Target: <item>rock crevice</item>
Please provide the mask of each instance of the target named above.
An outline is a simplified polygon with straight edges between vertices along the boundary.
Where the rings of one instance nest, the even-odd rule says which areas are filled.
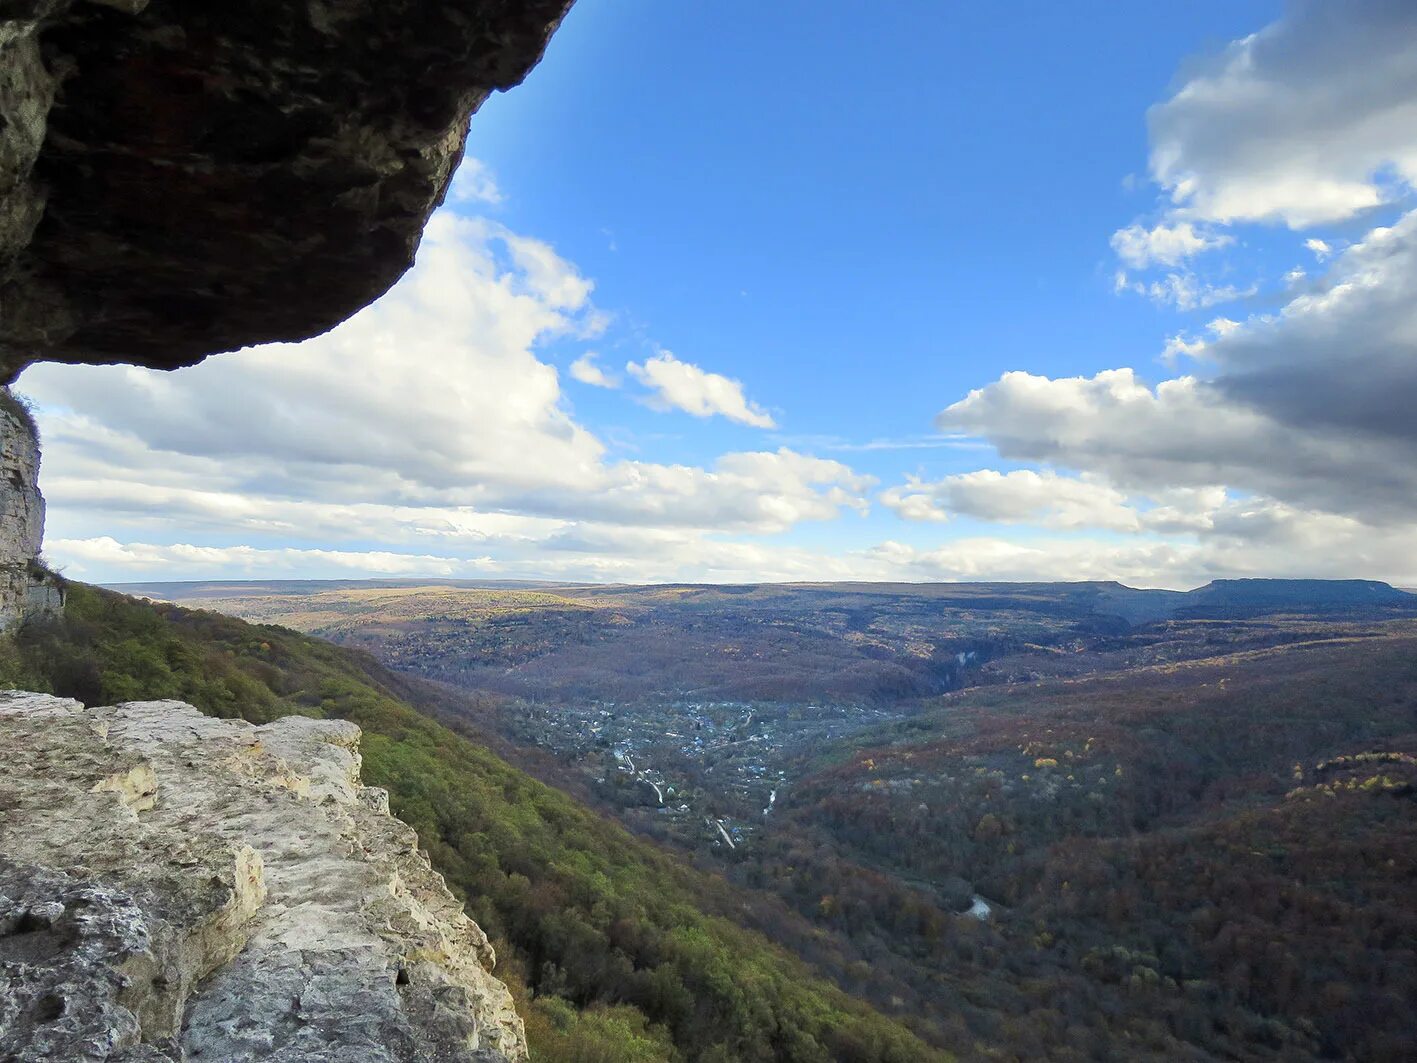
[[[142,1061],[217,1060],[506,1061],[527,1058],[522,1026],[506,987],[491,974],[493,950],[418,849],[415,832],[389,814],[385,792],[360,784],[357,727],[293,716],[261,727],[207,717],[182,702],[147,702],[88,709],[70,700],[11,692],[0,695],[0,754],[9,768],[0,781],[0,1039],[9,1059]]]

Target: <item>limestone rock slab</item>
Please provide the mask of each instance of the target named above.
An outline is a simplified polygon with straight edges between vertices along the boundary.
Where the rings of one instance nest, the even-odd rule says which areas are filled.
[[[181,702],[143,702],[96,708],[44,695],[0,692],[0,1052],[6,1060],[217,1061],[518,1061],[527,1058],[522,1026],[505,986],[492,975],[493,949],[418,849],[415,832],[389,814],[385,792],[361,785],[357,726],[292,717],[262,726],[212,718]]]

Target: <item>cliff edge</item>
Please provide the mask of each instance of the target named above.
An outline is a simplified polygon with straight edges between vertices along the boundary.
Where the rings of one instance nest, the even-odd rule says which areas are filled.
[[[0,1038],[8,1060],[106,1060],[127,1063],[185,1060],[521,1061],[527,1058],[523,1030],[506,987],[491,975],[493,949],[419,851],[413,830],[390,815],[385,791],[360,785],[359,729],[350,723],[290,717],[262,726],[212,718],[181,702],[140,702],[97,708],[46,695],[0,692],[0,878]]]

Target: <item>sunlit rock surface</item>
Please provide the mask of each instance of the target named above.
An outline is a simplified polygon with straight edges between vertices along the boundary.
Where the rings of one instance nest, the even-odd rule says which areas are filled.
[[[513,87],[533,68],[571,0],[240,0],[0,0],[0,382],[9,381],[29,361],[125,362],[170,369],[244,344],[305,338],[330,328],[386,290],[410,264],[426,218],[443,195],[463,146],[468,119],[492,91]]]
[[[0,388],[0,633],[25,617],[57,612],[62,606],[62,592],[57,582],[38,565],[44,525],[44,503],[37,486],[39,447],[35,426],[29,415],[10,395],[7,389]]]
[[[0,1057],[8,1061],[70,1060],[497,1061],[526,1059],[522,1027],[505,986],[490,974],[493,950],[420,853],[412,830],[389,814],[385,791],[360,785],[356,726],[294,717],[260,727],[207,717],[182,702],[146,702],[87,709],[68,699],[0,692]]]

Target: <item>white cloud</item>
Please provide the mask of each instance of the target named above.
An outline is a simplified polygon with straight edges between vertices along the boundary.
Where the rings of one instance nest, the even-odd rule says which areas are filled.
[[[1195,359],[1203,359],[1209,350],[1209,344],[1213,338],[1222,336],[1242,326],[1230,318],[1216,317],[1204,327],[1210,338],[1200,337],[1189,338],[1179,334],[1168,338],[1162,353],[1162,361],[1168,364],[1183,356]]]
[[[1158,279],[1147,281],[1133,279],[1124,271],[1117,271],[1114,277],[1114,290],[1118,292],[1128,291],[1147,296],[1160,305],[1169,305],[1183,311],[1201,309],[1254,295],[1258,290],[1257,286],[1241,289],[1231,285],[1216,285],[1203,281],[1192,272],[1171,272]]]
[[[1185,518],[1170,530],[1185,534],[1164,538],[1148,533],[1116,539],[1042,535],[1022,529],[1016,534],[967,537],[926,547],[889,540],[863,549],[826,552],[773,541],[729,540],[696,530],[664,530],[587,525],[573,526],[541,543],[536,553],[513,559],[389,551],[258,549],[247,546],[166,545],[101,537],[52,540],[49,554],[74,577],[103,579],[254,578],[275,575],[334,578],[362,575],[460,577],[531,577],[630,582],[684,581],[727,582],[854,580],[1020,580],[1033,581],[1118,580],[1136,586],[1195,587],[1217,577],[1268,576],[1386,579],[1402,585],[1417,585],[1417,555],[1412,550],[1417,524],[1376,527],[1353,518],[1305,511],[1264,499],[1224,500],[1212,489],[1176,499]],[[1159,507],[1148,511],[1156,532],[1163,530]]]
[[[481,160],[465,155],[454,175],[447,196],[447,201],[459,205],[477,204],[484,205],[496,205],[503,202],[504,198],[491,171]]]
[[[183,467],[201,473],[201,479],[252,493],[319,499],[470,504],[511,492],[559,487],[573,490],[600,477],[606,447],[564,410],[556,369],[537,358],[536,347],[552,337],[579,334],[588,318],[590,284],[545,245],[514,236],[493,223],[439,213],[429,222],[415,267],[385,296],[333,330],[308,342],[253,348],[171,374],[128,367],[36,365],[26,372],[21,387],[43,404],[50,433],[86,456],[94,471],[109,460],[117,439],[127,460],[111,471],[123,478],[131,461],[146,475],[164,477]],[[65,458],[52,452],[45,461],[48,474],[63,474]]]
[[[1118,580],[1131,586],[1189,588],[1209,580],[1198,547],[1165,543],[1127,543],[1119,545],[1092,540],[1030,539],[1022,540],[993,537],[976,537],[956,540],[933,548],[923,548],[890,540],[868,551],[866,556],[897,579],[923,581],[1063,581]]]
[[[982,540],[933,550],[906,549],[896,559],[921,571],[1039,571],[1062,559],[1078,572],[1155,573],[1158,580],[1182,585],[1215,575],[1363,575],[1411,583],[1417,571],[1417,349],[1417,210],[1348,244],[1311,236],[1304,245],[1328,272],[1290,271],[1282,306],[1241,319],[1217,318],[1199,335],[1178,334],[1167,341],[1163,363],[1186,355],[1199,371],[1150,385],[1129,367],[1059,380],[1016,371],[948,406],[936,419],[939,430],[968,433],[994,446],[1005,459],[1042,465],[1037,471],[967,474],[888,490],[886,503],[924,520],[959,513],[1000,523],[1131,532],[1136,542]],[[1173,267],[1159,278],[1117,272],[1115,286],[1187,310],[1255,294],[1207,280],[1182,267],[1223,224],[1278,221],[1295,228],[1348,219],[1409,192],[1417,173],[1417,11],[1408,3],[1363,2],[1340,5],[1303,0],[1280,22],[1234,45],[1152,112],[1153,175],[1172,200],[1163,222],[1151,230],[1137,224],[1114,235],[1114,249],[1130,270]]]
[[[1372,446],[1368,459],[1375,467],[1384,460],[1417,461],[1417,301],[1417,214],[1414,210],[1389,227],[1377,228],[1336,256],[1322,281],[1296,295],[1276,313],[1255,316],[1218,334],[1207,343],[1204,356],[1220,368],[1212,387],[1230,400],[1263,412],[1297,436],[1333,438],[1333,445]],[[1389,471],[1375,468],[1362,482],[1391,477]]]
[[[783,447],[774,452],[738,452],[722,455],[710,468],[627,461],[607,465],[595,483],[575,492],[557,489],[523,493],[515,499],[518,511],[565,518],[665,528],[706,528],[767,534],[784,531],[800,521],[833,519],[844,509],[861,511],[867,506],[862,494],[875,480],[856,474],[844,463],[810,457]]]
[[[665,408],[675,408],[701,418],[719,415],[736,422],[759,428],[773,428],[777,426],[769,413],[747,399],[740,382],[702,369],[696,365],[681,361],[668,351],[662,351],[642,363],[629,362],[625,368],[635,379],[653,392],[653,401]]]
[[[972,432],[988,440],[1009,460],[1042,462],[1099,476],[1131,493],[1149,493],[1168,488],[1225,485],[1330,513],[1386,515],[1417,512],[1417,466],[1408,444],[1396,440],[1383,447],[1347,432],[1297,431],[1258,409],[1229,397],[1217,386],[1188,375],[1148,386],[1130,369],[1116,369],[1085,377],[1055,379],[1014,371],[945,409],[938,418],[941,428]]]
[[[931,548],[889,541],[863,553],[862,558],[886,574],[871,578],[956,581],[965,580],[1009,580],[1042,581],[1115,580],[1137,587],[1193,588],[1216,578],[1253,577],[1306,578],[1373,578],[1409,586],[1417,585],[1417,556],[1412,549],[1417,523],[1378,528],[1351,518],[1297,510],[1269,501],[1231,502],[1210,517],[1210,524],[1181,539],[1140,536],[1120,542],[1094,538],[1028,536],[1017,538],[986,536],[959,539]]]
[[[309,577],[315,574],[390,576],[474,576],[490,574],[497,566],[490,558],[459,558],[391,553],[384,551],[339,551],[320,549],[259,549],[244,545],[219,547],[184,544],[160,545],[140,543],[120,543],[108,536],[81,540],[60,539],[47,544],[52,556],[59,559],[70,575],[81,575],[88,567],[98,567],[106,571],[118,570],[133,576],[148,574],[164,579],[182,578],[185,572],[239,574],[253,577],[295,573]]]
[[[1330,257],[1333,252],[1332,246],[1327,242],[1318,238],[1310,238],[1305,241],[1305,247],[1321,262]]]
[[[1180,222],[1173,225],[1162,223],[1148,229],[1136,223],[1114,233],[1110,243],[1121,260],[1134,269],[1144,269],[1154,265],[1175,266],[1197,254],[1233,243],[1233,237],[1197,230],[1191,222]]]
[[[1122,492],[1106,483],[1060,475],[1051,471],[1015,470],[1005,474],[991,469],[952,475],[930,483],[912,477],[906,484],[888,489],[880,496],[883,503],[903,518],[911,520],[944,521],[960,515],[1003,524],[1031,524],[1054,528],[1098,527],[1121,531],[1138,531],[1142,525],[1142,518]]]
[[[1417,182],[1417,11],[1408,0],[1292,0],[1287,15],[1259,32],[1234,43],[1192,75],[1170,99],[1150,110],[1151,174],[1186,219],[1216,222],[1273,221],[1300,228],[1347,219],[1393,198],[1396,184],[1410,186]]]
[[[582,383],[597,387],[612,389],[620,386],[620,381],[606,373],[596,362],[597,356],[593,351],[582,355],[571,364],[569,371],[572,378]]]
[[[124,367],[32,366],[22,387],[40,401],[45,444],[43,486],[50,500],[51,551],[94,570],[146,571],[161,564],[182,573],[244,571],[242,557],[279,571],[329,572],[333,567],[430,574],[476,570],[489,555],[535,572],[536,561],[576,535],[630,542],[630,533],[653,531],[687,544],[708,534],[774,535],[802,521],[831,520],[846,511],[863,511],[872,481],[843,464],[789,450],[726,453],[700,466],[619,459],[565,407],[557,371],[537,354],[545,342],[592,332],[602,319],[590,300],[593,285],[550,247],[487,221],[441,212],[430,223],[415,267],[382,299],[323,336],[301,344],[255,348],[172,374]],[[114,551],[118,540],[155,545],[158,554]],[[689,552],[673,564],[692,564]]]

